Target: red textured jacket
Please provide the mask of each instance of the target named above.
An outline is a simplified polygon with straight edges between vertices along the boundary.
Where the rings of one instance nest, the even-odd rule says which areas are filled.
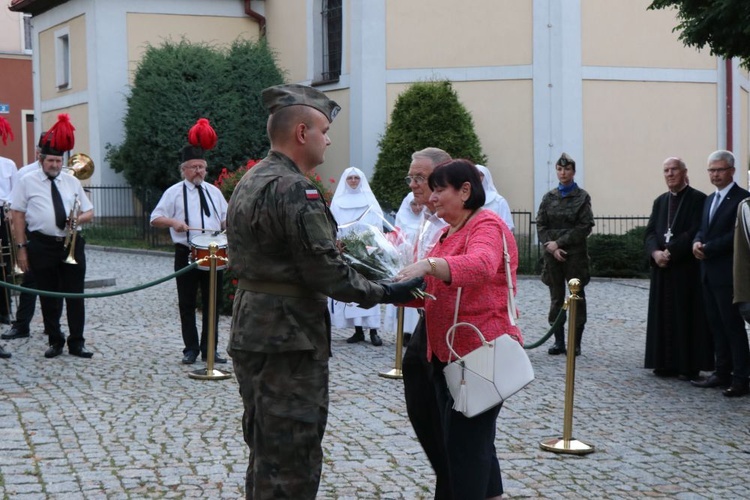
[[[464,227],[450,236],[445,236],[449,228],[444,229],[444,235],[428,256],[445,259],[450,268],[452,282],[446,283],[431,276],[425,276],[427,291],[437,299],[407,305],[424,307],[428,340],[428,360],[435,354],[440,361],[448,362],[449,352],[445,337],[454,320],[455,304],[458,286],[463,288],[459,308],[458,321],[471,323],[479,329],[489,342],[507,332],[522,344],[521,330],[511,324],[507,308],[508,288],[503,257],[502,234],[505,234],[510,258],[512,283],[515,291],[518,253],[514,236],[505,223],[495,214],[488,210],[480,210]],[[462,356],[478,347],[481,343],[475,332],[467,327],[458,327],[453,345],[456,352]]]

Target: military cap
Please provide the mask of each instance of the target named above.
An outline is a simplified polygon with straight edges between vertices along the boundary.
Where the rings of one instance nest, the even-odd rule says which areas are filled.
[[[564,167],[571,166],[574,171],[575,171],[575,160],[570,156],[567,153],[563,152],[560,157],[555,164]]]
[[[302,105],[311,107],[321,112],[328,118],[330,123],[334,120],[341,108],[336,102],[330,99],[322,92],[314,88],[308,86],[297,84],[285,84],[267,88],[262,91],[262,98],[263,104],[268,110],[271,115],[283,108],[294,105]]]

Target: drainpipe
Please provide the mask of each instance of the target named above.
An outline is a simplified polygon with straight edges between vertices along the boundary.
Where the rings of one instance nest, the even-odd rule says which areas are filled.
[[[251,0],[244,0],[245,13],[259,24],[260,38],[265,38],[266,34],[266,18],[262,15],[252,9]]]
[[[733,66],[731,58],[725,60],[726,86],[725,90],[726,94],[726,149],[732,152],[733,148]]]

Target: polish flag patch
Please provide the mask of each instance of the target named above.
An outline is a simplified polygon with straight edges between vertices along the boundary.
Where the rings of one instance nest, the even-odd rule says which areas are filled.
[[[306,199],[311,200],[316,200],[320,199],[320,194],[317,190],[314,189],[310,190],[305,190]]]

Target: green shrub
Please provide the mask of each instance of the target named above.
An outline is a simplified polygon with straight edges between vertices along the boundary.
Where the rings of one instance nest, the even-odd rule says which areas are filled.
[[[374,193],[381,204],[393,208],[398,208],[409,189],[402,179],[406,176],[413,152],[429,147],[439,147],[455,158],[466,158],[478,163],[486,163],[486,157],[482,151],[481,144],[475,131],[472,117],[460,101],[450,82],[446,81],[433,81],[414,83],[397,98],[391,117],[391,121],[379,143],[380,151],[376,164],[371,185]]]
[[[640,226],[627,231],[624,235],[596,234],[589,237],[588,244],[591,266],[591,275],[601,277],[634,278],[646,278],[649,274],[649,264],[644,251],[645,226]]]
[[[215,179],[222,168],[233,170],[250,159],[265,156],[269,146],[265,131],[267,114],[260,100],[260,92],[263,88],[283,82],[283,73],[276,66],[274,56],[265,42],[237,41],[226,50],[203,44],[194,44],[183,40],[177,43],[169,41],[158,47],[149,46],[139,64],[135,74],[131,93],[127,100],[128,110],[124,120],[125,140],[119,145],[107,144],[107,158],[115,172],[122,172],[132,187],[152,187],[162,191],[179,180],[179,151],[187,142],[188,131],[201,116],[209,119],[218,136],[218,144],[206,156],[209,166],[208,178]]]

